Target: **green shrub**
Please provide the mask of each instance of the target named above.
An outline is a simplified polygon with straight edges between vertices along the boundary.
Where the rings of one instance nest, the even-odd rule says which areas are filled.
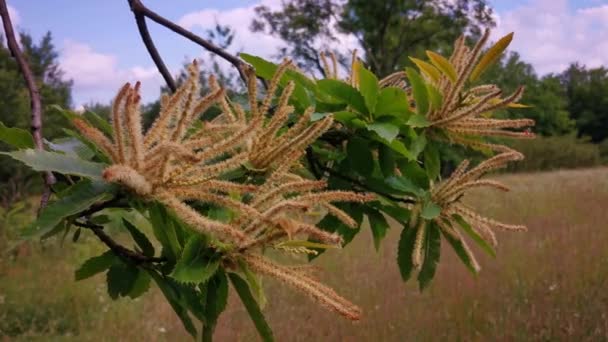
[[[524,160],[517,163],[509,164],[508,171],[515,172],[523,172],[562,169],[568,169],[590,167],[596,166],[601,164],[600,150],[599,146],[582,139],[578,139],[572,135],[565,136],[545,137],[539,137],[530,141],[511,141],[510,146],[521,152],[526,156]]]

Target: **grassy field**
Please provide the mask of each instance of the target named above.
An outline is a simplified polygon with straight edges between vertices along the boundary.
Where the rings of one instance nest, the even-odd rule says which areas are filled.
[[[514,189],[505,196],[486,192],[474,194],[468,200],[484,213],[508,222],[526,224],[530,228],[528,233],[499,233],[498,257],[494,260],[477,251],[483,271],[475,278],[470,275],[451,250],[444,248],[437,278],[425,293],[419,293],[414,283],[402,283],[395,263],[398,228],[391,231],[378,253],[374,251],[370,233],[366,231],[344,250],[322,256],[316,263],[324,269],[320,276],[347,297],[364,308],[364,319],[356,323],[348,322],[310,303],[308,299],[269,280],[265,284],[269,301],[265,311],[278,341],[393,341],[416,340],[482,341],[493,340],[608,340],[608,179],[608,168],[520,175],[500,177]],[[64,246],[35,247],[30,254],[12,261],[5,255],[0,263],[0,340],[31,340],[116,341],[189,341],[188,337],[158,291],[153,290],[138,300],[123,299],[114,305],[106,294],[103,276],[77,283],[71,281],[75,266],[87,256],[103,250],[96,242],[74,245],[67,241]],[[248,341],[257,339],[254,328],[234,295],[218,324],[216,341]]]

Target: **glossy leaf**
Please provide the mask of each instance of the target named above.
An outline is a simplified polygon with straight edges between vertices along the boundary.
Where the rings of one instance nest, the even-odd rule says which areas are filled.
[[[416,114],[411,116],[407,122],[407,126],[408,125],[415,128],[427,127],[431,124],[426,117],[426,116],[418,114]]]
[[[77,281],[89,278],[108,269],[118,259],[110,249],[104,253],[98,256],[93,257],[85,261],[75,272],[75,280]]]
[[[49,142],[47,140],[46,144],[52,151],[59,152],[63,152],[64,154],[87,160],[89,160],[95,156],[95,152],[86,145],[76,138],[69,137],[67,138],[62,138],[53,140],[55,141]]]
[[[123,225],[126,227],[133,239],[141,250],[144,255],[149,256],[154,256],[155,252],[154,247],[145,234],[135,227],[132,223],[127,220],[123,218],[122,221]]]
[[[381,89],[379,93],[375,111],[375,116],[378,117],[388,115],[397,117],[405,121],[413,114],[409,109],[408,99],[404,90],[396,87],[387,87]]]
[[[374,123],[367,125],[367,129],[376,133],[385,140],[390,143],[396,138],[399,133],[399,127],[391,123],[387,122],[380,122],[376,121]]]
[[[59,153],[40,150],[28,149],[9,152],[0,152],[0,154],[8,155],[14,159],[22,162],[36,171],[48,171],[57,172],[62,174],[79,176],[96,180],[101,180],[102,171],[107,166],[104,164],[91,162],[72,156]]]
[[[427,201],[423,206],[420,215],[423,219],[424,218],[428,220],[431,220],[439,216],[441,212],[441,207],[431,201]]]
[[[419,59],[413,57],[409,57],[410,60],[415,63],[418,68],[419,68],[421,72],[428,76],[429,78],[435,82],[436,82],[440,79],[441,75],[441,73],[431,64]]]
[[[410,68],[406,68],[406,72],[411,86],[416,107],[416,112],[420,115],[425,115],[428,111],[429,107],[429,103],[428,92],[425,81],[422,78],[414,69]]]
[[[317,86],[319,90],[327,94],[337,101],[348,105],[361,113],[368,113],[364,98],[359,91],[348,84],[338,80],[330,79],[324,79],[317,82]]]
[[[220,261],[219,259],[209,255],[208,247],[202,235],[194,234],[190,238],[185,245],[181,257],[177,262],[171,276],[178,281],[188,283],[197,283],[206,282],[210,277],[214,275],[218,268]]]
[[[246,281],[236,274],[234,273],[229,273],[229,278],[253,322],[259,334],[263,341],[274,341],[274,337],[270,327],[266,321],[260,308],[251,293]]]
[[[92,182],[87,180],[83,180],[65,191],[64,196],[46,206],[41,212],[37,220],[26,227],[20,234],[26,238],[31,238],[43,235],[50,231],[66,217],[77,214],[90,207],[95,203],[111,199],[115,190],[115,186],[107,183],[97,182]]]
[[[34,141],[32,135],[26,130],[14,127],[7,127],[0,121],[0,140],[15,148],[19,149],[34,148]]]
[[[364,98],[365,102],[368,112],[373,113],[375,112],[375,109],[378,98],[379,90],[379,86],[377,77],[371,72],[364,67],[360,62],[356,62],[359,64],[358,68],[359,86],[359,90]]]
[[[504,52],[511,42],[513,38],[513,32],[512,32],[503,37],[490,48],[486,52],[482,57],[471,73],[469,79],[474,82],[488,67],[495,63],[503,52]]]
[[[429,285],[435,274],[438,262],[439,262],[441,249],[441,236],[439,227],[433,221],[429,221],[426,227],[427,231],[425,235],[425,241],[423,246],[424,250],[424,261],[418,275],[418,279],[420,291],[422,291]]]
[[[457,75],[456,71],[453,65],[443,56],[431,51],[425,51],[430,60],[432,64],[451,80],[452,82],[456,82]]]

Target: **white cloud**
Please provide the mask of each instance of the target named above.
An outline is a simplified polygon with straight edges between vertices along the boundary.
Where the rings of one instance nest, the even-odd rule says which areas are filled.
[[[571,62],[578,61],[590,67],[597,67],[601,65],[608,65],[608,41],[606,37],[608,32],[608,5],[571,10],[566,0],[533,0],[528,4],[517,7],[512,10],[498,14],[497,28],[493,33],[494,40],[509,32],[514,31],[516,36],[510,48],[522,54],[522,59],[533,64],[536,71],[540,74],[563,71]]]
[[[59,59],[61,68],[66,72],[66,77],[74,80],[74,94],[76,107],[94,101],[107,102],[124,82],[142,81],[142,96],[144,101],[155,100],[159,95],[159,90],[162,80],[155,67],[147,67],[138,66],[127,68],[119,68],[117,56],[97,52],[89,45],[71,40],[64,40]]]
[[[13,29],[17,35],[18,29],[18,27],[21,22],[21,18],[19,13],[15,8],[10,5],[7,5],[7,7],[13,28]],[[1,18],[0,21],[0,33],[3,37],[3,43],[6,47],[6,40],[4,32],[3,22]],[[19,39],[17,42],[20,47],[21,45]]]
[[[277,48],[284,46],[283,41],[278,38],[262,33],[255,33],[250,31],[250,25],[255,16],[254,7],[261,5],[265,5],[272,9],[278,9],[281,5],[282,1],[278,0],[263,0],[249,7],[243,7],[224,10],[208,9],[189,13],[183,16],[178,20],[178,24],[190,30],[200,31],[213,28],[215,23],[219,23],[230,26],[235,32],[235,39],[233,43],[234,49],[267,58],[270,58],[277,53]],[[340,43],[336,46],[331,47],[342,52],[346,52],[356,48],[360,50],[359,45],[355,37],[351,35],[346,35],[334,32]]]

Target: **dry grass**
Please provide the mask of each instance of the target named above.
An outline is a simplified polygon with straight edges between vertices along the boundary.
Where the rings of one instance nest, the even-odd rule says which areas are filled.
[[[341,293],[364,308],[364,319],[357,323],[350,323],[313,305],[306,298],[270,281],[266,284],[269,300],[265,312],[278,340],[300,341],[321,340],[359,341],[448,340],[608,340],[608,232],[606,222],[608,206],[608,168],[505,176],[501,179],[511,185],[514,191],[504,197],[485,192],[471,196],[470,202],[489,214],[504,221],[529,225],[529,233],[500,233],[497,259],[486,257],[478,250],[482,271],[478,277],[472,277],[450,249],[444,247],[438,275],[429,289],[421,294],[413,282],[405,284],[401,281],[395,262],[397,241],[400,229],[394,226],[378,253],[374,252],[369,231],[362,232],[345,251],[323,255],[316,263],[326,270],[320,275]],[[155,289],[136,302],[124,299],[114,306],[104,292],[103,276],[77,284],[71,281],[75,258],[81,260],[90,253],[84,245],[68,253],[55,248],[14,263],[0,262],[0,322],[16,317],[27,323],[27,317],[39,317],[40,324],[27,324],[23,337],[56,338],[62,340],[139,340],[144,341],[189,340],[169,307]],[[237,297],[232,296],[228,310],[221,317],[216,335],[218,341],[254,341],[257,336]],[[60,260],[57,265],[51,265],[50,260]]]

